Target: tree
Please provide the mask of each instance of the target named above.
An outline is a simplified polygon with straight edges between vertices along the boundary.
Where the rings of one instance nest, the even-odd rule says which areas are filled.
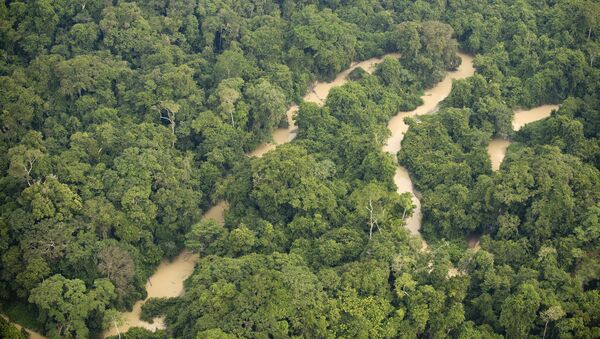
[[[57,178],[53,176],[47,176],[43,182],[36,182],[24,190],[21,196],[22,204],[28,208],[35,220],[39,221],[45,218],[51,218],[57,221],[62,221],[67,219],[80,210],[82,206],[80,197],[75,193],[71,189],[68,185],[59,182]]]
[[[598,14],[600,11],[600,4],[594,1],[586,0],[580,0],[575,2],[575,4],[578,8],[584,18],[585,22],[587,26],[587,38],[589,41],[592,35],[592,30],[596,28],[600,23],[600,14]]]
[[[173,321],[173,336],[181,336],[187,333],[226,333],[236,336],[288,336],[292,333],[297,336],[316,337],[326,337],[334,335],[326,320],[336,316],[318,278],[304,265],[302,257],[274,252],[272,255],[253,254],[236,258],[228,258],[212,256],[201,258],[199,264],[203,269],[197,271],[196,282],[174,305],[167,310],[167,321]],[[179,320],[181,315],[198,319],[193,323]]]
[[[93,198],[85,201],[82,211],[85,217],[90,229],[95,231],[98,235],[100,239],[107,239],[112,232],[117,228],[119,224],[127,223],[126,219],[122,211],[117,210],[113,204],[105,198]]]
[[[427,88],[432,86],[437,82],[441,80],[447,70],[455,70],[460,64],[460,58],[456,55],[458,46],[456,40],[452,39],[453,31],[452,27],[444,23],[436,21],[425,21],[420,23],[414,22],[405,22],[397,26],[396,30],[392,36],[392,40],[397,50],[404,56],[399,60],[405,68],[414,72],[421,83],[421,88]]]
[[[505,138],[511,134],[512,130],[512,125],[513,113],[511,109],[498,100],[488,96],[485,97],[480,99],[474,106],[474,114],[470,116],[474,124],[474,125],[485,130],[490,130],[494,136]]]
[[[38,160],[41,160],[45,155],[38,149],[27,149],[23,144],[10,149],[8,155],[11,160],[9,171],[10,175],[16,178],[25,179],[29,187],[33,184],[34,166]]]
[[[241,89],[244,83],[243,79],[239,78],[228,78],[220,82],[217,88],[215,95],[212,99],[218,107],[218,111],[224,116],[225,114],[224,121],[227,117],[230,121],[232,126],[236,128],[236,119],[238,122],[238,126],[245,126],[247,122],[246,112],[236,107],[236,104],[242,96]],[[239,106],[245,107],[244,106],[242,101]]]
[[[107,277],[115,285],[116,291],[120,298],[124,297],[132,286],[133,278],[135,275],[135,264],[129,252],[116,245],[108,245],[101,250],[98,254],[98,261],[97,268],[99,272]]]
[[[339,304],[340,319],[336,326],[336,334],[345,337],[387,337],[393,335],[394,332],[388,326],[387,321],[389,314],[393,312],[393,308],[385,298],[374,296],[360,297],[355,290],[349,289],[341,290]]]
[[[20,330],[15,326],[8,321],[4,316],[0,316],[0,335],[4,338],[22,339],[26,339],[28,338],[28,334],[24,330]]]
[[[542,320],[545,321],[543,336],[544,339],[546,335],[547,326],[550,321],[556,321],[565,316],[565,313],[561,306],[557,305],[558,306],[553,306],[549,308],[541,313]]]
[[[541,298],[536,287],[526,283],[519,286],[517,293],[510,296],[503,302],[500,317],[500,322],[504,327],[508,336],[515,338],[525,338],[533,326],[537,316],[536,314],[541,302]]]
[[[222,247],[228,234],[227,229],[220,225],[215,221],[211,219],[207,219],[193,225],[190,231],[186,236],[186,247],[191,250],[198,253],[202,256],[212,254],[222,254],[224,249]]]
[[[161,119],[169,123],[173,136],[172,143],[172,147],[175,147],[176,138],[175,134],[176,120],[176,115],[182,107],[180,105],[170,100],[160,101],[156,106],[157,111],[158,110],[160,115],[160,119]],[[164,111],[167,114],[163,114]]]
[[[40,115],[44,102],[34,89],[24,83],[26,79],[18,77],[10,77],[4,76],[0,78],[0,122],[3,131],[1,139],[5,141],[17,142],[25,135],[27,130],[32,126],[32,123],[40,121]]]
[[[72,52],[78,54],[82,54],[88,52],[90,52],[94,49],[99,37],[100,27],[94,21],[89,23],[77,23],[72,26],[69,31],[70,44]]]
[[[314,165],[317,161],[303,146],[291,145],[283,145],[273,152],[268,153],[263,157],[252,162],[251,191],[248,196],[256,205],[263,218],[274,223],[281,221],[290,221],[295,214],[313,214],[319,212],[325,214],[335,214],[336,201],[333,192],[328,184],[333,171],[327,171],[323,173],[316,173]]]
[[[251,126],[251,130],[256,132],[260,136],[269,136],[272,131],[279,123],[285,115],[287,109],[285,96],[279,87],[271,84],[267,79],[261,78],[258,83],[248,87],[245,94],[248,99],[251,117],[250,122]]]
[[[123,324],[123,320],[120,312],[114,309],[109,309],[104,313],[103,320],[103,329],[109,329],[109,328],[114,326],[117,331],[119,338],[121,338],[121,334],[119,328],[119,326]]]
[[[245,34],[241,37],[241,42],[245,50],[249,50],[252,55],[262,64],[281,61],[285,50],[285,21],[280,18],[272,17],[268,16],[257,22],[251,26],[260,25],[259,27],[253,27]]]
[[[331,79],[336,74],[348,66],[354,58],[356,54],[357,39],[352,33],[354,26],[347,23],[339,19],[337,15],[328,9],[319,12],[315,5],[309,5],[298,11],[292,15],[292,35],[295,45],[302,51],[307,51],[314,61],[314,71],[327,79]]]
[[[24,296],[31,290],[42,282],[51,275],[52,271],[47,262],[41,257],[32,257],[27,260],[27,265],[24,270],[17,274],[15,281],[18,285],[22,287],[22,290],[18,292],[19,295]]]
[[[402,22],[397,26],[395,31],[393,35],[394,39],[394,43],[396,48],[401,54],[405,58],[414,58],[418,56],[420,51],[422,47],[421,40],[419,34],[419,25],[415,22]]]
[[[411,215],[414,207],[410,198],[410,194],[399,195],[394,192],[390,192],[379,184],[375,183],[371,183],[352,193],[351,197],[356,213],[363,220],[365,220],[369,233],[370,240],[375,229],[380,232],[387,227],[395,227],[402,219]]]
[[[102,42],[108,47],[128,60],[137,64],[142,55],[149,54],[155,50],[158,40],[148,21],[143,17],[142,12],[135,3],[119,3],[118,6],[114,6],[106,7],[102,12],[102,18],[99,23],[100,28],[103,34],[103,38]]]
[[[29,301],[36,304],[39,308],[48,318],[48,329],[52,335],[65,336],[75,335],[81,337],[86,337],[89,332],[86,321],[94,309],[104,313],[104,308],[114,297],[114,288],[110,282],[105,284],[100,280],[95,281],[95,289],[87,290],[84,282],[78,279],[69,279],[65,278],[61,275],[54,275],[40,284],[37,288],[32,289]]]
[[[248,59],[244,58],[243,52],[236,44],[234,46],[228,49],[218,56],[217,57],[214,67],[215,84],[225,79],[232,78],[238,78],[247,79],[253,76],[255,69]]]
[[[422,208],[424,216],[423,225],[424,230],[429,231],[435,228],[435,233],[439,234],[445,237],[452,238],[467,234],[473,231],[477,228],[478,222],[477,217],[471,214],[469,210],[469,190],[464,186],[457,184],[449,187],[443,184],[438,186],[422,200]]]
[[[104,58],[99,56],[86,54],[75,57],[71,59],[59,62],[56,66],[55,72],[60,83],[59,93],[70,98],[76,98],[88,93],[93,93],[110,87],[112,82],[128,73],[128,69],[125,63],[116,61],[108,57]]]
[[[236,255],[245,254],[251,252],[252,249],[256,242],[256,237],[253,231],[246,226],[242,225],[235,229],[230,232],[227,241],[231,251]]]

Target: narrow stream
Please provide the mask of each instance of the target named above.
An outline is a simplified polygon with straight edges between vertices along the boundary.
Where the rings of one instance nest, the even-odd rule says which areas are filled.
[[[527,110],[519,110],[515,111],[512,123],[513,130],[517,131],[527,124],[536,121],[549,117],[553,110],[558,110],[559,105],[543,105]],[[509,140],[501,138],[493,138],[487,148],[492,164],[492,169],[495,171],[499,170],[501,164],[506,154],[506,150],[511,143]]]
[[[384,145],[383,150],[393,155],[394,159],[401,146],[401,142],[409,127],[403,120],[405,117],[428,114],[436,112],[439,104],[443,100],[449,95],[452,87],[452,80],[466,78],[474,74],[475,70],[473,66],[473,57],[463,53],[458,53],[462,61],[461,65],[456,71],[448,72],[445,78],[434,87],[426,91],[422,97],[423,104],[412,111],[406,112],[400,112],[388,122],[388,128],[392,133]],[[419,199],[420,195],[416,190],[412,182],[407,169],[398,164],[394,178],[398,193],[411,192],[413,202],[416,206],[412,216],[406,222],[406,227],[410,230],[412,234],[420,235],[421,221],[422,219],[421,206]]]
[[[501,164],[506,154],[507,149],[511,142],[509,140],[502,138],[495,138],[490,141],[490,143],[487,148],[488,154],[489,154],[492,166],[492,170],[495,171],[499,170]]]

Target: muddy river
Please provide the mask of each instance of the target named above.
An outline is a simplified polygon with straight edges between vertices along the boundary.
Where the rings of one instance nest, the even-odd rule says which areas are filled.
[[[452,87],[452,80],[466,78],[474,74],[475,70],[473,66],[473,57],[466,54],[458,53],[462,60],[460,67],[455,71],[447,73],[446,77],[434,87],[426,91],[422,97],[423,104],[412,111],[399,113],[388,122],[388,128],[392,133],[382,150],[395,156],[400,149],[402,140],[409,126],[402,121],[405,117],[428,114],[436,112],[439,103],[449,95]],[[416,207],[412,216],[407,220],[406,225],[412,234],[419,235],[422,220],[421,207],[419,199],[419,194],[415,189],[408,172],[403,166],[397,166],[396,172],[394,178],[398,193],[408,192],[412,192],[412,200]]]
[[[424,103],[413,111],[407,112],[400,112],[389,121],[388,128],[392,133],[384,146],[383,150],[394,155],[399,151],[401,141],[408,128],[403,119],[408,116],[413,116],[434,113],[437,109],[439,103],[449,95],[452,84],[452,80],[465,78],[474,74],[474,70],[471,56],[464,54],[459,54],[462,60],[461,66],[455,71],[447,73],[446,77],[434,87],[426,91],[422,97]],[[191,274],[198,259],[197,255],[184,251],[172,261],[165,260],[160,264],[156,271],[148,280],[146,286],[148,298],[157,297],[175,297],[183,293],[183,283]],[[361,62],[355,63],[348,69],[342,72],[331,82],[316,82],[303,100],[323,105],[330,90],[347,82],[347,75],[358,66],[371,73],[382,58],[373,58]],[[421,211],[418,193],[415,189],[408,172],[404,167],[398,166],[394,179],[399,193],[411,192],[416,208],[413,215],[407,222],[407,226],[412,233],[418,235],[421,225]],[[278,129],[273,133],[273,141],[259,146],[248,155],[260,157],[277,146],[292,141],[297,134],[297,128],[293,119],[298,110],[298,105],[292,105],[286,113],[289,127]],[[118,330],[122,333],[131,327],[136,326],[142,327],[152,330],[164,328],[163,319],[157,318],[151,323],[141,321],[139,317],[144,300],[136,303],[132,311],[123,313],[123,323]],[[536,108],[532,110],[516,112],[512,128],[518,129],[527,123],[541,119],[549,115],[551,110],[558,107],[549,105]],[[502,160],[509,142],[501,139],[491,141],[489,149],[490,155],[496,170]],[[206,212],[204,218],[212,219],[224,224],[224,212],[228,207],[225,202],[220,202]],[[117,329],[113,327],[104,333],[104,337],[118,334]],[[44,338],[36,333],[31,333],[33,338]],[[399,57],[399,54],[389,54],[393,57]]]
[[[304,101],[317,103],[320,106],[324,105],[325,100],[330,90],[335,87],[343,85],[348,81],[347,76],[355,69],[359,67],[363,68],[367,72],[372,74],[377,64],[384,60],[381,58],[372,58],[364,61],[352,63],[351,67],[338,74],[334,80],[330,82],[315,82],[309,91],[303,98]],[[298,105],[292,105],[288,110],[286,114],[289,127],[276,129],[273,133],[273,140],[272,142],[259,145],[256,149],[249,153],[250,156],[255,156],[259,157],[278,146],[291,141],[297,136],[297,127],[293,119],[298,110]],[[396,53],[391,53],[384,56],[398,58],[400,55]]]
[[[517,131],[527,124],[550,116],[553,110],[558,110],[559,106],[557,105],[543,105],[538,107],[527,110],[519,110],[515,111],[512,123],[513,130]],[[501,138],[493,138],[487,148],[492,164],[492,168],[495,172],[498,170],[506,154],[506,151],[511,142],[509,140]]]

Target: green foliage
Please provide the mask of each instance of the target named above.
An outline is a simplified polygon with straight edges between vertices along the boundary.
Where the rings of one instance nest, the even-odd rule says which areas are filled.
[[[1,2],[0,11],[0,149],[6,155],[0,159],[0,299],[29,304],[50,336],[88,337],[111,325],[119,312],[145,296],[143,284],[164,256],[173,257],[185,246],[203,257],[181,297],[146,303],[145,318],[166,314],[167,330],[154,333],[136,327],[121,336],[127,338],[338,337],[456,337],[461,338],[532,337],[599,337],[600,173],[599,54],[597,1],[212,1],[55,1]],[[458,47],[475,55],[476,76],[453,82],[452,91],[436,115],[412,118],[397,159],[407,167],[422,197],[423,231],[431,250],[421,253],[421,243],[403,228],[413,209],[410,193],[398,195],[394,184],[395,158],[380,150],[389,134],[385,126],[392,115],[421,105],[420,94],[459,66]],[[300,101],[315,79],[329,80],[356,61],[378,56],[399,51],[401,58],[385,58],[371,75],[359,68],[350,74],[351,83],[332,89],[323,107]],[[293,100],[299,103],[297,140],[255,160],[245,154],[272,137]],[[513,109],[560,102],[561,108],[550,117],[512,132]],[[490,137],[510,138],[514,141],[499,171],[492,172],[486,150]],[[229,203],[224,225],[201,219],[201,211],[222,198]],[[467,235],[482,234],[480,251],[464,251]],[[23,336],[1,321],[0,336]]]
[[[439,81],[442,80],[447,70],[454,70],[460,65],[460,60],[456,54],[457,50],[457,44],[456,40],[452,39],[453,29],[450,25],[436,21],[413,22],[409,21],[400,23],[393,34],[392,41],[396,48],[402,55],[400,62],[404,67],[414,72],[414,77],[420,80],[422,88],[429,88]]]
[[[212,219],[204,220],[194,225],[186,236],[186,247],[189,249],[202,255],[209,254],[221,254],[223,250],[221,247],[223,246],[223,242],[228,234],[227,229],[224,228]]]
[[[439,112],[435,115],[422,117],[420,123],[412,119],[407,121],[411,127],[402,142],[402,148],[399,154],[399,161],[413,173],[415,178],[415,184],[422,192],[433,189],[441,184],[451,185],[458,184],[469,187],[480,174],[490,173],[490,163],[485,148],[489,134],[469,125],[469,120],[473,113],[470,109],[449,109]]]
[[[3,338],[26,339],[28,338],[28,334],[23,330],[20,330],[12,324],[6,319],[2,316],[0,316],[0,334]]]
[[[121,334],[121,339],[160,339],[169,338],[164,330],[160,330],[152,331],[139,327],[132,327],[126,332]],[[118,338],[117,336],[108,337],[112,339]]]
[[[166,308],[170,307],[175,304],[175,299],[157,298],[149,298],[142,306],[142,310],[140,315],[140,319],[144,321],[152,323],[154,318],[163,315]]]
[[[28,301],[36,304],[42,312],[41,316],[47,317],[49,326],[48,329],[51,335],[64,336],[69,336],[73,335],[86,337],[89,333],[85,321],[91,316],[93,311],[103,312],[106,306],[115,297],[114,286],[107,280],[100,279],[95,281],[93,289],[87,290],[84,282],[78,279],[71,280],[59,275],[54,275],[32,290]]]
[[[347,23],[339,19],[331,10],[327,9],[319,11],[316,6],[310,5],[304,8],[293,15],[291,19],[292,29],[292,38],[294,43],[303,54],[307,56],[307,59],[312,61],[312,70],[321,75],[327,79],[331,79],[342,70],[348,67],[351,61],[353,61],[356,53],[356,37],[351,33],[355,26]]]
[[[44,323],[38,319],[38,310],[35,305],[28,303],[24,300],[14,300],[10,301],[2,301],[2,319],[9,319],[13,323],[35,331],[39,333],[43,333]]]
[[[210,330],[216,336],[216,329],[237,336],[286,336],[290,333],[297,336],[321,337],[328,336],[327,320],[336,314],[331,314],[321,285],[316,277],[303,263],[301,257],[276,253],[270,256],[256,255],[245,256],[235,259],[222,259],[211,257],[201,259],[198,267],[205,267],[190,280],[186,294],[167,310],[167,321],[173,321],[173,334],[179,337]],[[185,321],[177,321],[190,317],[197,319],[191,329]],[[193,304],[194,307],[183,306]]]
[[[534,286],[527,284],[521,286],[516,294],[509,297],[503,302],[500,318],[500,323],[505,327],[507,335],[511,337],[518,338],[526,337],[530,330],[536,317],[536,313],[540,303],[541,299]]]

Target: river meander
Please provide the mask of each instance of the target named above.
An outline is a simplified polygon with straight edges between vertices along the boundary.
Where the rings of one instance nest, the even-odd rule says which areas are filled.
[[[452,87],[452,80],[465,78],[474,74],[473,57],[459,52],[462,61],[461,66],[455,71],[447,73],[446,77],[434,87],[426,91],[422,97],[424,104],[409,112],[400,112],[389,121],[388,125],[391,135],[382,149],[394,155],[399,151],[402,139],[408,128],[403,119],[408,116],[420,115],[434,113],[437,109],[439,103],[449,95]],[[172,261],[164,260],[147,282],[148,298],[157,297],[174,297],[183,293],[183,281],[192,273],[198,257],[188,251],[184,251]],[[353,63],[350,68],[342,72],[331,82],[316,82],[303,100],[313,102],[319,105],[323,105],[329,92],[333,87],[340,86],[347,82],[347,75],[357,67],[361,67],[370,74],[375,67],[384,58],[373,58],[361,62]],[[404,167],[398,166],[394,179],[399,193],[411,192],[416,208],[413,214],[407,221],[407,226],[412,234],[419,234],[421,223],[421,212],[418,192],[414,188],[408,172]],[[278,146],[293,140],[297,134],[297,127],[292,119],[298,110],[298,105],[293,105],[287,110],[288,127],[275,130],[271,142],[260,145],[248,155],[259,157]],[[118,328],[122,333],[132,326],[139,326],[153,330],[164,327],[163,319],[157,318],[152,324],[139,320],[142,305],[144,301],[138,301],[131,312],[123,313],[124,324]],[[227,208],[227,203],[220,202],[206,212],[203,218],[211,218],[221,223],[224,223],[224,213]],[[105,336],[117,334],[116,328],[112,328],[104,333]],[[388,56],[398,58],[399,54],[389,54]]]
[[[518,110],[514,112],[512,124],[513,130],[517,131],[527,124],[536,121],[549,117],[553,110],[558,110],[559,106],[557,105],[543,105],[527,110]],[[493,170],[497,172],[506,154],[506,150],[511,143],[511,141],[503,138],[493,138],[487,148],[491,161]]]
[[[400,112],[388,122],[388,128],[392,133],[382,150],[392,154],[396,159],[396,154],[400,149],[402,140],[408,129],[408,125],[404,122],[404,118],[412,116],[429,114],[437,112],[439,103],[445,99],[450,93],[453,80],[466,78],[474,74],[475,70],[473,66],[473,57],[463,53],[458,53],[462,60],[460,67],[456,71],[448,72],[445,78],[431,89],[427,89],[422,97],[423,104],[412,111],[406,112]],[[409,173],[406,168],[398,165],[396,171],[394,178],[398,193],[411,192],[415,209],[412,216],[406,220],[406,227],[410,230],[412,234],[419,235],[422,217],[421,206],[419,199],[419,194],[416,190],[411,180]]]
[[[403,119],[408,116],[420,115],[433,113],[437,110],[438,104],[450,94],[453,80],[469,77],[475,72],[472,56],[458,53],[462,60],[460,67],[455,71],[447,73],[446,77],[434,87],[424,92],[422,105],[409,112],[400,112],[389,121],[388,127],[392,133],[382,150],[395,155],[399,151],[401,141],[408,128]],[[187,251],[184,251],[172,261],[164,260],[147,282],[148,298],[157,297],[175,297],[183,293],[183,283],[192,272],[199,257]],[[384,58],[372,58],[364,61],[353,63],[350,68],[342,72],[331,82],[316,82],[303,100],[321,105],[323,105],[329,92],[333,87],[340,86],[347,82],[347,75],[356,68],[360,67],[371,74],[375,67]],[[394,179],[399,193],[411,192],[416,208],[413,214],[407,221],[407,226],[412,234],[419,234],[421,223],[421,212],[418,192],[414,188],[408,172],[404,167],[398,166]],[[292,119],[298,110],[298,105],[293,105],[287,110],[288,127],[275,130],[273,134],[272,142],[262,144],[248,154],[251,156],[260,157],[279,145],[292,141],[297,136],[297,127]],[[131,327],[138,326],[152,330],[164,328],[163,319],[157,317],[152,324],[139,319],[142,305],[144,301],[138,301],[131,312],[123,313],[124,324],[118,327],[122,333]],[[220,202],[207,211],[203,217],[224,223],[224,213],[227,208],[226,202]],[[116,335],[118,331],[114,327],[104,333],[104,336]],[[394,53],[383,56],[388,56],[398,58],[399,54]]]

